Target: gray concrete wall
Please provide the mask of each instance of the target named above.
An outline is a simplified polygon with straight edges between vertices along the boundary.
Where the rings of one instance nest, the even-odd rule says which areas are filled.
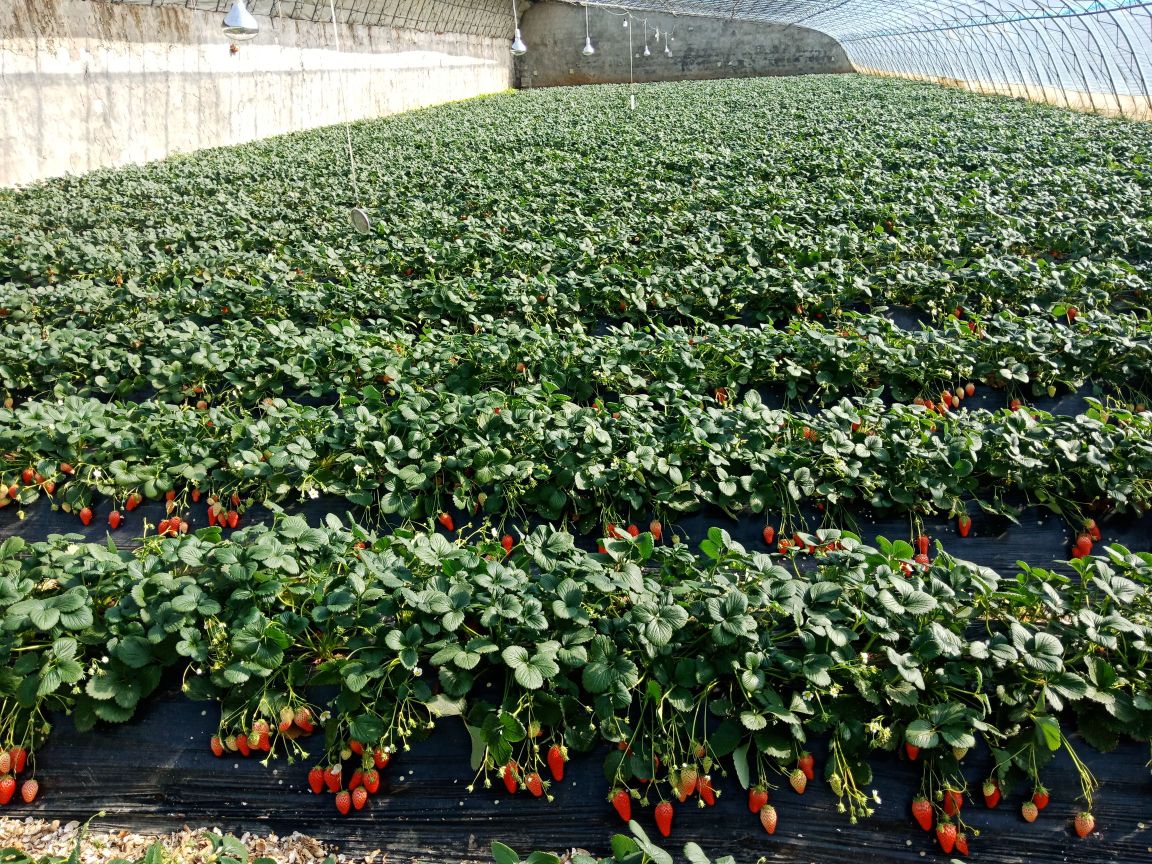
[[[632,12],[631,20],[634,81],[643,82],[779,75],[843,73],[854,71],[842,47],[832,37],[809,28],[647,12]],[[594,83],[619,83],[629,81],[628,30],[623,27],[622,8],[590,7],[589,18],[591,37],[597,53],[590,57],[581,56],[585,41],[585,14],[583,5],[547,0],[530,8],[523,16],[521,29],[529,52],[516,62],[519,86],[555,86]],[[646,29],[650,56],[643,56]],[[660,31],[659,45],[652,33]],[[671,34],[671,41],[665,42],[665,34]]]
[[[340,51],[336,51],[332,25],[286,19],[279,23],[260,16],[261,34],[233,55],[220,31],[221,15],[177,6],[156,7],[77,0],[0,0],[0,186],[134,162],[349,120],[372,117],[507,89],[512,84],[508,36],[476,35],[476,31],[498,32],[494,22],[472,22],[473,35],[357,25],[340,26]],[[399,0],[431,6],[438,0]]]

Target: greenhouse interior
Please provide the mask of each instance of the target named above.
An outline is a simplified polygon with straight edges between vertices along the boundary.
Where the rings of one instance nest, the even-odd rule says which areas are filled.
[[[1152,860],[1152,1],[1123,0],[0,0],[0,861],[4,864],[681,864],[960,862],[1093,864]]]

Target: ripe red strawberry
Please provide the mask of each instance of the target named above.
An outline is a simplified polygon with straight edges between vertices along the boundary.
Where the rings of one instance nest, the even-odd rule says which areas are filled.
[[[0,805],[6,805],[10,802],[16,791],[17,785],[15,778],[9,775],[5,775],[0,781]]]
[[[968,844],[967,835],[960,833],[956,835],[955,844],[955,852],[960,855],[967,856],[970,854]]]
[[[363,771],[360,769],[355,769],[347,786],[350,791],[354,791],[362,785],[363,779]]]
[[[1078,308],[1073,306],[1068,306],[1066,312],[1067,316],[1070,322],[1074,321],[1078,317],[1079,313]]]
[[[661,522],[657,520],[652,520],[649,526],[649,530],[652,535],[655,542],[660,542],[662,539],[662,533],[663,527]]]
[[[215,526],[217,522],[216,516],[213,508],[209,508],[207,514],[207,521],[209,526]]]
[[[792,771],[789,775],[789,783],[797,794],[803,794],[807,785],[807,777],[801,769],[797,768]]]
[[[311,733],[314,728],[312,722],[312,716],[310,710],[306,707],[302,707],[296,710],[293,721],[297,727],[306,733]]]
[[[558,781],[562,781],[564,776],[564,770],[566,759],[563,748],[559,745],[553,744],[550,748],[547,755],[547,762],[554,780]]]
[[[955,825],[950,822],[943,821],[937,824],[936,831],[937,838],[944,853],[947,854],[951,853],[955,845],[957,834],[957,829]]]
[[[986,807],[990,809],[997,806],[1001,797],[1001,791],[995,780],[989,779],[984,782],[982,789],[984,799]]]
[[[510,555],[515,543],[514,539],[509,535],[504,535],[501,540],[501,544],[504,549],[506,555]]]
[[[714,789],[711,783],[710,775],[704,775],[699,778],[697,788],[700,796],[704,803],[709,806],[714,806],[716,801]]]
[[[292,708],[285,706],[279,711],[279,720],[277,728],[281,732],[287,732],[291,727],[294,720],[294,712]]]
[[[50,495],[54,494],[55,488],[55,483],[52,481],[47,481],[43,483],[43,488],[46,493]]]
[[[1074,829],[1078,837],[1085,838],[1088,834],[1092,833],[1095,827],[1095,820],[1093,815],[1089,812],[1082,812],[1076,815],[1074,822]]]
[[[927,555],[930,544],[930,540],[928,536],[921,534],[916,539],[916,544],[919,554],[923,555]]]
[[[238,512],[234,510],[229,510],[226,517],[228,526],[231,530],[237,528],[240,519]]]
[[[352,803],[356,810],[359,810],[363,808],[367,802],[368,798],[368,792],[362,785],[351,792]]]
[[[91,523],[94,514],[91,508],[86,506],[79,511],[79,517],[83,525],[87,526]]]
[[[194,487],[191,491],[191,499],[193,503],[199,503],[201,496],[201,491],[197,488]]]
[[[972,397],[975,392],[975,387],[974,383],[970,382],[965,385],[964,391],[967,397]]]
[[[760,812],[764,807],[768,800],[768,794],[767,790],[760,786],[754,786],[749,789],[748,806],[751,813],[755,814]]]
[[[379,747],[374,749],[373,754],[373,761],[376,768],[380,770],[384,769],[388,765],[390,758],[390,753],[386,752]]]
[[[224,756],[224,746],[219,736],[212,736],[210,740],[210,746],[211,750],[215,756],[220,757]]]
[[[1102,538],[1102,536],[1099,528],[1095,520],[1089,519],[1086,523],[1086,530],[1092,540],[1098,543]]]
[[[1036,806],[1038,810],[1042,810],[1048,805],[1050,798],[1049,791],[1041,785],[1036,787],[1031,800]]]
[[[445,512],[443,512],[438,515],[437,520],[442,527],[447,531],[451,531],[455,530],[452,516]]]
[[[34,472],[32,468],[27,468],[22,471],[21,478],[22,483],[26,486],[32,484],[34,477]]]
[[[22,785],[20,790],[23,801],[27,804],[32,803],[38,794],[39,788],[39,783],[34,779],[29,779]]]
[[[133,492],[129,495],[125,503],[125,509],[130,512],[134,510],[143,500],[141,494]]]
[[[380,776],[377,770],[372,767],[363,772],[363,787],[371,794],[376,794],[380,785]]]
[[[247,757],[250,755],[251,749],[248,738],[248,736],[242,734],[236,736],[236,741],[237,747],[242,756]]]
[[[1082,533],[1077,538],[1075,542],[1075,547],[1080,551],[1082,555],[1087,555],[1091,553],[1092,549],[1092,539],[1088,534]]]
[[[959,813],[963,805],[963,796],[962,792],[948,788],[944,790],[942,808],[945,814],[949,816],[954,816]]]
[[[9,753],[11,759],[12,773],[17,774],[22,773],[25,767],[27,758],[27,751],[22,747],[15,747],[10,750]]]
[[[515,794],[518,788],[518,777],[517,779],[518,766],[515,760],[511,760],[503,766],[502,772],[502,777],[507,791],[511,794]]]
[[[336,796],[335,801],[336,809],[343,815],[347,815],[350,811],[352,802],[350,793],[345,790],[339,792]]]
[[[1021,810],[1021,814],[1025,821],[1030,823],[1035,821],[1038,815],[1038,809],[1032,801],[1027,801],[1022,804]]]
[[[59,467],[60,472],[66,475],[74,475],[74,467],[69,463],[61,463]]]
[[[544,789],[543,782],[538,772],[531,772],[525,779],[526,788],[530,791],[533,796],[540,797],[544,794]]]
[[[364,751],[363,743],[355,740],[349,740],[349,749],[353,754],[362,755]]]
[[[662,801],[656,806],[654,815],[657,827],[663,837],[668,837],[670,833],[673,815],[673,808],[670,802]]]
[[[681,770],[677,787],[677,794],[680,801],[683,802],[691,795],[695,792],[698,780],[698,772],[695,766],[689,766]]]
[[[770,546],[773,544],[775,537],[775,528],[771,525],[767,525],[763,530],[763,538],[766,545]]]
[[[920,748],[906,741],[905,746],[905,751],[909,760],[913,761],[917,760],[920,752]]]
[[[109,514],[108,521],[109,527],[113,530],[117,530],[122,522],[122,517],[119,511],[115,510]]]
[[[308,784],[314,794],[320,794],[324,788],[325,784],[325,772],[321,767],[317,766],[310,769],[307,778]]]
[[[629,792],[623,788],[618,788],[612,794],[610,798],[612,805],[620,817],[625,822],[631,821],[631,798]]]
[[[340,764],[332,764],[324,773],[324,781],[329,791],[333,793],[337,792],[341,789],[342,783],[342,768]]]
[[[759,810],[760,820],[763,827],[768,834],[774,834],[777,826],[777,812],[773,806],[766,804]]]
[[[15,483],[8,487],[7,492],[7,497],[10,499],[15,499],[18,497],[20,490],[18,485]]]
[[[912,806],[912,814],[917,822],[923,830],[927,831],[931,830],[933,816],[933,812],[931,804],[925,796],[921,795],[913,799]]]
[[[963,514],[958,517],[957,526],[960,537],[964,538],[968,537],[972,526],[972,520],[967,514]]]
[[[638,537],[640,532],[638,528],[635,524],[631,524],[627,526],[627,531],[630,536],[634,538]]]
[[[931,563],[927,554],[920,553],[914,556],[913,561],[917,564],[927,568]]]
[[[805,775],[808,780],[814,780],[814,758],[811,753],[804,751],[800,753],[797,762],[797,766]]]

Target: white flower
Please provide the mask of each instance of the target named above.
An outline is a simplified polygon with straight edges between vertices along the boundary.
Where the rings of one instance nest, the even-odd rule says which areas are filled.
[[[317,499],[320,495],[319,489],[311,488],[308,493],[310,498]]]
[[[421,667],[415,667],[413,670],[413,675],[416,677],[421,677],[423,673]]]

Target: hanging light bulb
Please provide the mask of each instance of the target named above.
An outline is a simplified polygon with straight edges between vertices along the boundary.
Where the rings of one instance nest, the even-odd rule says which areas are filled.
[[[671,56],[671,52],[670,48],[666,45],[664,53],[668,56]]]
[[[623,27],[626,28],[630,25],[627,18],[626,17],[623,23]]]
[[[651,53],[649,48],[646,44],[643,51],[643,56],[646,57],[650,57]]]
[[[259,28],[257,21],[248,11],[245,4],[245,0],[235,0],[223,21],[222,29],[225,36],[234,41],[244,41],[252,39],[258,34]]]
[[[587,37],[585,45],[582,51],[583,56],[591,56],[595,54],[595,50],[591,42],[590,37]]]
[[[527,51],[527,47],[521,37],[519,28],[516,28],[515,33],[515,37],[511,46],[511,53],[515,56],[523,56]]]

